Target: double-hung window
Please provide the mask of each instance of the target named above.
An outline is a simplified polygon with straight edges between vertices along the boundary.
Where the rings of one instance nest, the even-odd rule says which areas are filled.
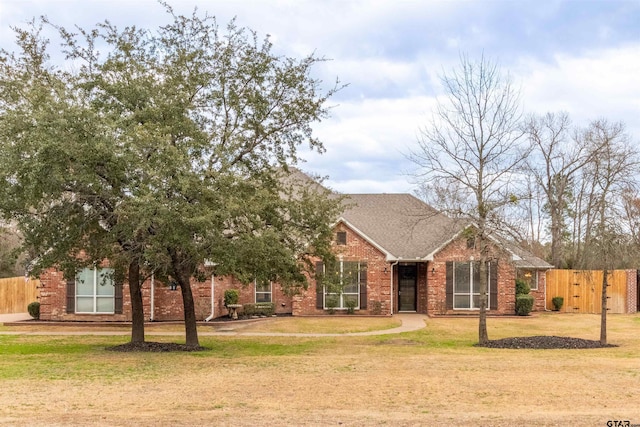
[[[271,281],[259,281],[255,280],[255,303],[272,303],[272,285]]]
[[[476,310],[480,308],[480,262],[455,262],[453,270],[453,309],[463,309]],[[490,270],[490,265],[488,262],[487,267],[488,272],[487,279],[487,291],[489,291],[490,280],[492,272]],[[488,298],[487,305],[489,309],[490,301]]]
[[[76,274],[75,283],[75,308],[76,313],[109,313],[113,314],[115,310],[115,294],[114,271],[112,268],[85,268]]]
[[[324,288],[324,309],[344,309],[348,308],[359,309],[359,303],[361,276],[362,272],[360,263],[357,261],[345,261],[339,260],[334,267],[325,272],[325,276],[326,280]]]

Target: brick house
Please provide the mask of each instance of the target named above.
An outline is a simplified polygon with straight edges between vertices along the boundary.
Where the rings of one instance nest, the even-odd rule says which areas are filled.
[[[317,278],[310,278],[308,289],[292,296],[285,294],[277,283],[240,283],[232,277],[219,277],[212,274],[203,282],[192,281],[197,320],[208,320],[228,314],[223,302],[224,290],[234,288],[240,291],[240,303],[270,302],[274,304],[276,312],[297,315],[319,315],[351,309],[358,314],[390,315],[400,312],[416,312],[431,315],[456,314],[471,314],[478,311],[479,252],[467,223],[449,218],[409,194],[357,194],[348,196],[347,208],[335,225],[334,247],[337,261],[332,267],[317,263]],[[40,291],[41,319],[65,321],[125,321],[131,319],[128,284],[114,284],[108,266],[82,270],[75,278],[67,280],[59,270],[51,269],[42,274]],[[535,301],[534,310],[545,310],[545,272],[553,266],[514,245],[499,239],[491,239],[488,271],[490,287],[489,313],[500,315],[515,314],[515,278],[522,278],[530,284]],[[178,290],[150,278],[143,284],[143,301],[146,320],[182,320],[182,299]],[[329,285],[340,285],[341,292]]]

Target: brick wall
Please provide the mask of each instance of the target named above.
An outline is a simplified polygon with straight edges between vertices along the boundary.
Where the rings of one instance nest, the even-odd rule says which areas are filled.
[[[446,303],[446,261],[465,262],[473,260],[479,260],[480,256],[479,250],[475,248],[467,248],[467,238],[460,237],[447,245],[434,256],[434,260],[427,265],[427,314],[434,315],[466,313],[462,310],[447,310]],[[498,259],[498,281],[497,285],[498,299],[498,307],[491,307],[490,312],[496,314],[513,314],[515,310],[515,268],[511,261],[511,255],[491,244],[490,257]],[[544,307],[544,298],[536,294],[536,307]],[[544,292],[544,285],[537,293]]]
[[[131,304],[128,285],[125,281],[123,288],[123,314],[85,314],[67,313],[66,292],[66,279],[61,271],[54,269],[48,269],[40,277],[39,299],[41,306],[41,320],[62,321],[131,321]],[[164,321],[183,320],[183,314],[182,297],[180,289],[172,290],[166,285],[155,279],[154,284],[154,306],[153,321]],[[226,316],[228,312],[224,306],[224,291],[231,288],[239,290],[240,295],[239,304],[255,303],[255,288],[254,284],[244,285],[231,277],[214,277],[214,317]],[[211,315],[211,276],[203,282],[192,280],[191,284],[197,320],[203,320]],[[278,284],[272,284],[272,297],[277,313],[292,313],[291,297],[286,295]],[[151,292],[152,282],[150,278],[142,285],[143,307],[146,321],[151,320]]]
[[[373,314],[379,304],[380,314],[387,315],[391,314],[391,300],[390,289],[391,273],[388,264],[385,259],[385,255],[344,224],[340,223],[335,228],[334,232],[346,232],[346,245],[340,245],[334,244],[335,253],[345,261],[354,261],[367,262],[367,310],[357,310],[357,314]],[[316,309],[316,285],[315,280],[311,278],[309,289],[294,296],[292,303],[294,315],[316,315],[327,314],[326,310]]]
[[[367,309],[358,310],[356,314],[376,314],[389,315],[393,312],[397,312],[397,269],[387,262],[385,255],[344,224],[337,224],[335,231],[346,232],[346,245],[333,244],[336,254],[344,260],[367,262]],[[478,249],[468,249],[466,238],[462,237],[450,243],[437,254],[433,261],[417,263],[417,312],[432,315],[464,313],[460,310],[446,310],[446,261],[466,262],[480,259]],[[123,286],[123,315],[66,313],[66,281],[61,271],[49,269],[41,277],[40,301],[41,305],[41,320],[52,320],[120,321],[132,319],[128,285]],[[491,307],[491,314],[513,314],[515,310],[515,268],[511,261],[511,255],[492,245],[491,256],[498,259],[498,307]],[[295,315],[314,315],[327,314],[326,310],[316,309],[316,281],[311,277],[308,289],[291,296],[286,295],[277,283],[272,285],[272,300],[278,313],[291,313]],[[158,321],[183,320],[181,290],[171,290],[159,281],[155,281],[153,319]],[[239,304],[255,302],[255,288],[253,284],[245,285],[230,277],[214,277],[214,318],[227,315],[223,300],[225,289],[238,289],[240,294]],[[205,320],[211,313],[211,276],[203,282],[192,281],[191,285],[195,303],[196,316],[197,320]],[[531,292],[535,299],[535,310],[544,310],[546,277],[543,272],[538,277],[538,290]],[[146,321],[151,318],[151,281],[147,280],[143,285],[143,301]],[[629,295],[637,289],[629,283]],[[393,297],[391,282],[393,276]]]
[[[627,280],[627,294],[626,303],[627,301],[626,313],[637,313],[638,290],[637,277],[637,270],[626,270]]]
[[[545,271],[537,271],[537,277],[538,289],[534,290],[532,289],[530,293],[535,299],[534,304],[533,311],[545,311],[546,307],[545,295],[546,283],[546,276]]]

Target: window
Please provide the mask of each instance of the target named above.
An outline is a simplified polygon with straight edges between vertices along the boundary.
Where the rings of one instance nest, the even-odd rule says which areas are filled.
[[[347,243],[347,233],[343,231],[338,231],[336,234],[336,243],[339,245],[346,245]]]
[[[268,303],[272,302],[272,285],[271,281],[263,281],[259,282],[255,281],[255,303]]]
[[[467,249],[475,249],[475,237],[471,237],[467,239]]]
[[[455,262],[453,266],[453,309],[469,309],[474,310],[480,308],[480,262]],[[487,287],[489,289],[491,278],[490,263],[486,266],[488,270]],[[487,309],[491,305],[489,298]]]
[[[530,269],[518,269],[517,274],[517,279],[520,279],[524,281],[529,285],[531,290],[538,290],[538,271]]]
[[[329,268],[325,271],[324,286],[324,309],[332,309],[359,308],[361,271],[361,264],[356,261],[339,261],[333,268]]]
[[[109,313],[113,314],[115,311],[115,297],[114,270],[110,268],[85,268],[76,275],[75,282],[75,313]]]

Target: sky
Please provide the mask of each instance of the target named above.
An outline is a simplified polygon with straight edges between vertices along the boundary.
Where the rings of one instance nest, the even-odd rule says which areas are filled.
[[[211,1],[173,0],[169,2],[177,13],[190,15],[196,6],[199,12],[215,16],[221,26],[235,17],[237,25],[255,30],[259,37],[269,36],[278,54],[301,58],[311,53],[329,59],[314,69],[314,76],[329,88],[337,78],[347,86],[329,100],[330,117],[314,126],[315,133],[324,143],[327,151],[321,155],[301,147],[302,171],[328,177],[326,184],[334,190],[345,193],[412,193],[416,190],[415,167],[406,157],[416,146],[420,130],[428,123],[434,108],[444,95],[440,78],[458,65],[462,54],[475,61],[482,56],[497,64],[520,90],[523,114],[567,111],[575,126],[586,126],[590,121],[601,118],[626,124],[627,132],[637,145],[640,139],[640,1],[555,1],[551,0],[521,1],[337,0],[317,1],[271,0],[217,0]],[[169,22],[170,18],[155,0],[0,0],[0,47],[10,51],[15,49],[12,27],[23,27],[31,18],[45,15],[55,24],[70,28],[76,25],[87,29],[105,20],[121,27],[129,25],[151,29]]]

